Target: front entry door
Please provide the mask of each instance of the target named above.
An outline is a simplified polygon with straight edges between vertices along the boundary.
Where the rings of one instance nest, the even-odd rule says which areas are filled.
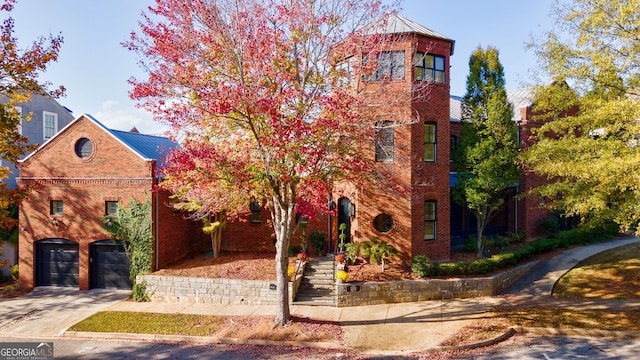
[[[344,234],[347,236],[343,239],[345,243],[350,243],[351,225],[352,207],[352,203],[347,197],[343,197],[338,200],[338,226],[340,227],[341,224],[345,224],[346,228],[344,230]],[[342,233],[339,229],[338,231],[338,236]],[[338,244],[340,241],[338,239]]]

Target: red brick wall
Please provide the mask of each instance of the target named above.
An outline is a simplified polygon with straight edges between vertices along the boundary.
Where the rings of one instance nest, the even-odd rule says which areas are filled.
[[[152,202],[154,218],[154,234],[157,234],[157,242],[156,251],[154,255],[154,270],[162,268],[190,254],[197,253],[211,249],[210,237],[201,230],[203,225],[202,221],[195,221],[187,218],[187,214],[178,211],[174,211],[170,204],[169,193],[166,191],[159,191],[153,194]]]
[[[120,206],[126,206],[131,198],[141,201],[152,195],[153,183],[153,163],[142,159],[92,121],[82,117],[21,165],[19,182],[21,186],[37,186],[21,204],[19,219],[21,228],[26,230],[20,232],[19,243],[20,282],[22,286],[33,287],[35,272],[35,241],[51,238],[68,239],[79,244],[79,289],[89,289],[89,245],[93,242],[110,238],[110,234],[102,228],[101,217],[105,215],[105,201],[119,201]],[[170,262],[170,258],[184,256],[190,250],[181,232],[191,223],[184,223],[178,215],[161,211],[159,220],[173,222],[161,224],[159,241],[162,250],[161,263]],[[91,138],[94,148],[94,154],[88,159],[81,159],[75,155],[74,147],[77,140],[82,137]],[[50,200],[63,200],[63,215],[55,215],[58,227],[51,224]],[[161,204],[166,203],[166,195],[162,195]]]

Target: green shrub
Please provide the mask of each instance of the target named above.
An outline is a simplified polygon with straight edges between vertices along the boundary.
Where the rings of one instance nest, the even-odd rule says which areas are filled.
[[[149,296],[146,292],[147,287],[147,283],[143,281],[142,282],[138,282],[134,283],[132,290],[132,299],[137,302],[146,302],[150,301],[150,297]]]
[[[559,242],[557,239],[541,238],[543,239],[538,239],[530,243],[530,245],[533,249],[533,254],[537,254],[549,251],[554,249],[558,246]]]
[[[344,245],[344,248],[345,254],[347,261],[347,263],[354,264],[357,259],[360,255],[361,247],[360,243],[348,243]]]
[[[423,255],[417,255],[412,258],[411,267],[412,271],[416,274],[421,277],[428,277],[436,275],[436,271],[437,267],[427,256]]]
[[[477,241],[476,237],[468,237],[465,241],[464,246],[464,250],[469,251],[473,251],[473,252],[477,251]]]
[[[456,262],[452,262],[442,263],[436,264],[437,270],[437,275],[444,276],[456,276],[465,275],[467,271],[467,262],[461,261]]]
[[[486,274],[494,270],[494,263],[488,259],[478,259],[473,261],[468,264],[467,269],[467,273],[471,275],[477,275]]]
[[[317,231],[313,231],[309,236],[309,242],[314,252],[317,256],[324,256],[326,252],[325,251],[326,237],[324,233]]]
[[[515,254],[512,252],[507,252],[503,253],[494,255],[490,258],[489,259],[494,265],[494,269],[498,269],[507,267],[516,264],[517,262]]]
[[[11,277],[14,281],[18,281],[19,277],[19,266],[20,265],[16,264],[10,268],[10,273]]]
[[[291,257],[297,256],[302,250],[301,246],[299,245],[294,244],[290,244],[288,248],[288,256]]]

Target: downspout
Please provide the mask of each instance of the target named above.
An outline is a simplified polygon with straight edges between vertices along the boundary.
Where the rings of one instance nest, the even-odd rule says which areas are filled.
[[[158,213],[159,209],[158,203],[159,201],[159,192],[155,190],[154,218],[154,232],[155,252],[154,250],[155,256],[155,271],[159,270],[159,223],[158,225],[159,217]],[[157,186],[157,178],[155,174],[156,170],[156,162],[154,159],[151,163],[152,167],[152,183]]]
[[[518,198],[520,191],[520,181],[518,181],[518,185],[516,187],[516,195],[514,198],[515,207],[514,214],[514,232],[517,236],[519,233],[519,225],[518,227],[519,219],[519,215],[518,204],[519,206]],[[520,149],[522,148],[521,143],[521,121],[517,121],[516,123],[517,129],[517,143]]]
[[[158,213],[159,209],[158,203],[159,201],[159,196],[157,190],[155,195],[156,199],[155,204],[155,219],[154,223],[155,229],[155,255],[156,259],[155,264],[155,271],[159,270],[159,223],[158,225],[159,217]]]

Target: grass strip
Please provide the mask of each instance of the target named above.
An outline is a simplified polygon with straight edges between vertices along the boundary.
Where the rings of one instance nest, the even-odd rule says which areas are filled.
[[[504,317],[509,325],[518,325],[529,327],[564,328],[587,329],[592,329],[616,331],[640,331],[640,310],[619,311],[599,310],[586,310],[542,308],[521,308],[517,309],[504,310],[497,315]]]
[[[640,299],[640,243],[634,243],[597,254],[582,261],[560,279],[554,288],[553,294],[555,297],[572,299],[581,298],[622,299]]]
[[[103,312],[99,312],[72,326],[69,330],[73,331],[96,332],[134,333],[143,334],[182,335],[191,336],[210,336],[225,323],[225,317],[219,316],[183,314],[170,314],[138,312],[108,311]]]

